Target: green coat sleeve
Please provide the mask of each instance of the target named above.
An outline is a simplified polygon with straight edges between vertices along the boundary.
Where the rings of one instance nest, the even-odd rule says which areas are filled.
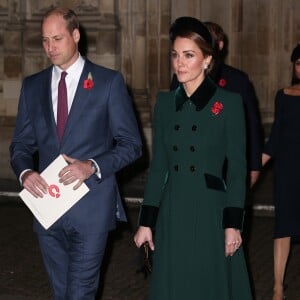
[[[162,107],[164,104],[164,100],[165,100],[162,93],[158,94],[156,105],[154,109],[153,122],[153,132],[152,155],[152,160],[150,164],[147,182],[145,187],[144,200],[141,208],[139,220],[139,225],[143,226],[154,227],[155,225],[159,207],[165,183],[167,179],[168,175],[168,161],[166,151],[164,144],[164,136],[163,131],[165,127],[163,125],[164,119],[162,113]]]
[[[226,203],[223,213],[223,228],[236,228],[241,230],[243,226],[245,197],[246,189],[246,142],[245,117],[243,103],[241,97],[237,94],[231,94],[231,98],[226,104],[227,108],[226,123],[226,144],[227,146],[226,153],[228,164],[226,179],[227,186]]]

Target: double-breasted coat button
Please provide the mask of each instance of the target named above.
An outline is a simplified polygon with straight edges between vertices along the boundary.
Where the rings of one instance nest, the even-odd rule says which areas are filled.
[[[191,172],[195,172],[196,170],[196,168],[193,164],[191,167],[190,165],[190,170]]]
[[[174,128],[177,132],[180,128],[180,125],[176,124],[174,127]]]
[[[175,171],[178,171],[179,170],[179,166],[177,165],[175,165],[174,168]]]
[[[197,129],[197,125],[193,125],[192,127],[192,131],[196,131]]]
[[[173,145],[173,151],[178,151],[178,146],[177,145]]]
[[[190,146],[190,150],[191,152],[195,152],[195,147],[194,146]]]

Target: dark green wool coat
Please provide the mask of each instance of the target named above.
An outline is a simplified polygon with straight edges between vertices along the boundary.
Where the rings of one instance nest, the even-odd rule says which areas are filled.
[[[217,86],[207,77],[190,99],[181,85],[176,91],[159,93],[155,107],[153,124],[154,128],[153,155],[140,214],[140,225],[153,227],[155,234],[155,248],[149,300],[192,300],[196,299],[215,300],[252,300],[243,252],[241,248],[230,258],[225,258],[224,228],[230,227],[242,229],[246,183],[245,130],[243,104],[239,95],[228,92]],[[223,165],[226,158],[228,162],[225,185],[223,178]]]

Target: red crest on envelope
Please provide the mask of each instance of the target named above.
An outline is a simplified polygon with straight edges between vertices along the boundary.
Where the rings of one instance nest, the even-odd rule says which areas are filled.
[[[59,198],[60,196],[60,190],[58,186],[54,184],[53,184],[49,186],[48,189],[49,195],[55,198]]]

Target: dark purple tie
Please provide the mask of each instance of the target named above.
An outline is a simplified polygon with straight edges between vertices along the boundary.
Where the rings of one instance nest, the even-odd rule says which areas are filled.
[[[61,142],[64,131],[68,116],[68,112],[67,91],[65,79],[65,78],[67,74],[64,70],[61,74],[61,78],[58,85],[58,92],[57,113],[57,130],[59,139]]]

